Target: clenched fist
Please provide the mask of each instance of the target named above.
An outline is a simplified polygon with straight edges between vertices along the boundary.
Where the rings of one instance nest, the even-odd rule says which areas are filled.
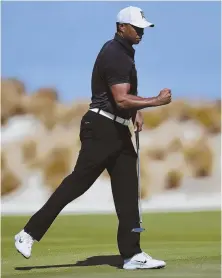
[[[157,98],[159,99],[157,100],[161,103],[159,104],[162,105],[169,104],[171,101],[171,90],[166,88],[164,89],[162,89],[159,94]]]

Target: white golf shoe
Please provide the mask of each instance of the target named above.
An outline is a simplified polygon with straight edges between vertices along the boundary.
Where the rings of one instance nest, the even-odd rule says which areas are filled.
[[[24,257],[28,259],[31,256],[32,246],[34,242],[34,239],[27,233],[23,230],[16,235],[15,236],[15,246],[18,252],[22,254]]]
[[[150,256],[144,252],[143,252],[133,256],[132,258],[124,260],[124,263],[123,268],[128,270],[143,269],[155,269],[162,268],[166,266],[166,263],[163,261],[154,259]]]

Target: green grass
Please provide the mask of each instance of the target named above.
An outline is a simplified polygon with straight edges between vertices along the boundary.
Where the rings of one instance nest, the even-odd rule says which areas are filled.
[[[115,276],[117,278],[139,278],[143,277],[156,278],[164,277],[177,278],[220,278],[220,212],[198,212],[194,213],[162,213],[144,214],[143,226],[147,229],[141,236],[141,245],[144,251],[148,252],[154,257],[165,260],[167,264],[166,268],[158,270],[144,270],[126,271],[117,267],[121,264],[121,260],[118,255],[118,250],[116,244],[116,235],[117,221],[115,215],[79,215],[59,216],[48,231],[40,243],[34,243],[32,257],[28,260],[24,259],[14,248],[14,234],[18,232],[27,221],[28,217],[2,217],[2,277],[13,277],[17,276],[23,278],[31,277],[40,278],[51,278],[55,277],[68,278],[75,277],[86,278],[110,278]]]

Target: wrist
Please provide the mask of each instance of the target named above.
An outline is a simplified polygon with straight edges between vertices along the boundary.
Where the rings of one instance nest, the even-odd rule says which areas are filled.
[[[154,106],[156,106],[160,105],[161,101],[161,100],[159,96],[157,96],[153,98],[153,102]]]

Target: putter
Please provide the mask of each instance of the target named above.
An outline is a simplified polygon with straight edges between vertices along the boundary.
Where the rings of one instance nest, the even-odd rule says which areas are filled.
[[[137,167],[138,183],[138,198],[139,214],[140,224],[140,228],[136,228],[132,229],[132,232],[142,233],[145,229],[141,227],[142,221],[142,214],[141,197],[141,192],[140,175],[140,152],[139,135],[139,131],[136,130],[135,135],[136,135],[136,139],[137,155]]]

